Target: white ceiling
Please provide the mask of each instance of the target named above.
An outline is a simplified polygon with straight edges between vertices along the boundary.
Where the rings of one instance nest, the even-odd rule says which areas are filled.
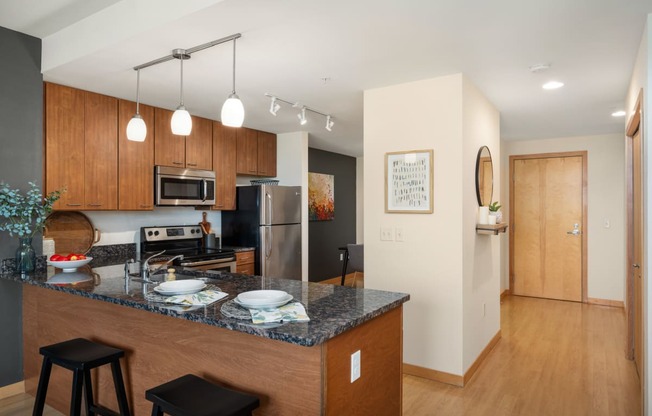
[[[237,91],[246,106],[245,126],[278,133],[308,130],[312,147],[355,156],[362,156],[363,90],[462,72],[479,87],[501,112],[501,137],[508,140],[546,138],[624,132],[624,120],[609,116],[614,110],[623,109],[626,91],[648,13],[652,11],[652,0],[550,0],[537,2],[518,0],[188,0],[181,2],[173,0],[1,0],[0,5],[0,25],[43,38],[44,79],[123,98],[135,100],[135,74],[131,67],[170,53],[172,49],[190,47],[239,32],[243,37],[237,41]],[[218,120],[221,105],[231,90],[231,43],[196,53],[184,66],[185,105],[191,113]],[[179,62],[175,60],[141,71],[141,100],[148,104],[173,109],[178,105]],[[331,133],[324,129],[325,118],[308,113],[309,123],[300,129],[295,110],[283,105],[276,118],[268,112],[270,101],[263,94],[267,92],[333,115],[336,123]],[[543,91],[540,86],[551,78],[567,84],[561,90]],[[529,65],[549,62],[551,69],[542,73],[530,73]]]

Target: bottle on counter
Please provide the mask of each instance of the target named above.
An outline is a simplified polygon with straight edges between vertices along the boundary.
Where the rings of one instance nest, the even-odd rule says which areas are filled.
[[[172,281],[176,280],[176,276],[175,274],[176,270],[173,268],[168,268],[167,271],[168,272],[166,276],[165,277],[165,281]]]

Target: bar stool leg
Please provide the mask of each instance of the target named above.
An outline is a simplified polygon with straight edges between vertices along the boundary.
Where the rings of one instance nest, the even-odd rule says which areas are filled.
[[[73,373],[72,394],[70,408],[70,416],[80,416],[81,412],[81,402],[83,379],[83,374],[82,370],[74,370]]]
[[[84,382],[84,387],[86,404],[86,408],[87,416],[95,416],[95,413],[93,411],[94,404],[92,382],[91,377],[91,373],[89,369],[85,369],[83,374]]]
[[[119,360],[111,362],[111,366],[116,394],[119,406],[120,414],[122,416],[130,416],[130,414],[124,383],[122,376],[120,364]]]
[[[161,407],[156,404],[154,404],[152,408],[151,416],[163,416],[163,413]]]
[[[42,416],[50,377],[52,364],[50,360],[46,357],[44,357],[40,375],[39,382],[37,390],[33,412],[33,416]]]

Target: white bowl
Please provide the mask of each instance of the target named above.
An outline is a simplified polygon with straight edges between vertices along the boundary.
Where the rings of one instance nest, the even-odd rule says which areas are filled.
[[[72,284],[84,282],[93,280],[93,276],[87,273],[75,272],[65,272],[56,274],[50,277],[45,283],[50,284],[56,285],[67,284]]]
[[[167,281],[162,283],[157,286],[157,289],[162,292],[176,292],[198,290],[205,287],[205,282],[201,280],[195,279],[188,279],[186,280],[181,280]]]
[[[279,302],[287,298],[288,294],[287,292],[278,290],[256,290],[242,293],[237,296],[237,298],[242,304],[251,305],[267,305]]]
[[[76,271],[78,267],[84,266],[92,261],[93,257],[86,257],[86,259],[81,260],[59,261],[52,261],[48,260],[48,264],[54,266],[54,267],[63,269],[63,273],[64,272],[68,273]]]

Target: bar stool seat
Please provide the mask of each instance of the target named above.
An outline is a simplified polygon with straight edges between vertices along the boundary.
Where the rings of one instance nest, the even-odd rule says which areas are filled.
[[[32,414],[38,416],[42,415],[52,366],[54,364],[67,369],[73,371],[73,380],[70,415],[81,415],[81,399],[82,385],[84,385],[87,415],[101,414],[114,415],[112,411],[94,403],[90,370],[106,364],[111,365],[114,384],[121,415],[126,416],[130,415],[119,359],[124,356],[125,351],[81,338],[70,340],[40,348],[39,353],[44,356],[34,408]]]
[[[146,391],[146,400],[153,402],[152,416],[161,416],[165,413],[174,416],[248,416],[260,405],[257,397],[225,388],[191,374],[188,374]]]

